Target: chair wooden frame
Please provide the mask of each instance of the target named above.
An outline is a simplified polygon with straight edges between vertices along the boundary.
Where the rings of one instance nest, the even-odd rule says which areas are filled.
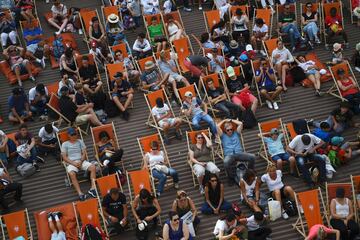
[[[182,74],[185,73],[189,72],[188,68],[184,65],[184,60],[191,55],[195,54],[194,53],[191,42],[190,41],[188,37],[185,37],[177,40],[175,40],[171,43],[172,45],[173,50],[177,53],[177,61],[176,61],[178,69],[179,69]]]
[[[334,7],[337,9],[337,15],[338,13],[341,17],[342,21],[342,27],[343,31],[345,29],[344,18],[342,7],[342,2],[340,1],[336,2],[328,3],[323,3],[319,6],[321,6],[322,27],[322,29],[324,33],[324,38],[325,46],[327,46],[328,42],[326,31],[325,21],[326,15],[327,17],[330,13],[330,9]]]
[[[341,68],[345,70],[345,76],[348,77],[352,77],[356,84],[358,89],[360,90],[359,84],[356,79],[355,75],[348,61],[347,60],[343,61],[343,62],[333,66],[329,66],[328,68],[334,81],[334,85],[326,92],[336,97],[341,99],[341,101],[347,101],[347,99],[346,99],[342,96],[340,88],[337,82],[337,79],[339,79],[337,72],[337,70]]]
[[[167,26],[166,26],[168,22],[167,20],[167,16],[171,15],[175,21],[176,21],[182,26],[183,30],[183,34],[186,35],[187,35],[185,30],[185,26],[184,24],[180,13],[179,10],[177,10],[166,14],[165,15],[162,11],[161,13],[161,17],[163,24],[166,35],[169,41],[170,37],[170,36],[168,32]]]
[[[259,9],[254,9],[253,26],[255,25],[255,19],[258,18],[262,18],[267,26],[268,26],[269,32],[269,38],[271,38],[272,34],[273,21],[273,17],[272,10],[268,8],[263,9],[261,8],[257,8]]]
[[[298,217],[296,221],[292,226],[297,231],[306,239],[307,233],[305,230],[306,225],[308,230],[315,224],[323,224],[324,218],[329,226],[329,220],[325,206],[324,200],[321,192],[320,188],[316,189],[298,193],[295,193],[295,199],[298,210]],[[316,196],[313,202],[305,206],[306,201]],[[301,214],[299,207],[300,203],[302,206],[305,214]],[[316,217],[317,219],[310,221],[310,217]],[[321,213],[321,209],[323,209],[324,213]]]
[[[360,189],[360,175],[355,175],[357,176],[351,175],[350,175],[352,191],[353,199],[355,218],[358,223],[360,217],[359,214],[359,210],[360,210],[357,203],[357,194],[360,194],[360,192],[357,190]]]
[[[211,30],[214,25],[219,22],[221,18],[220,14],[220,10],[216,9],[215,10],[203,11],[203,15],[205,23],[206,29],[206,30],[209,34]]]
[[[329,219],[331,214],[330,205],[332,199],[336,198],[336,189],[340,187],[344,188],[345,196],[347,198],[352,199],[353,195],[352,190],[352,184],[350,183],[330,183],[326,182],[326,206],[327,212],[329,215]],[[354,214],[355,216],[355,211]]]
[[[2,233],[2,238],[3,240],[10,239],[14,239],[21,236],[25,238],[27,240],[31,240],[33,239],[33,235],[30,223],[29,216],[27,208],[23,210],[3,215],[0,216],[0,221]],[[5,227],[7,230],[7,234],[5,234]]]
[[[186,136],[187,142],[188,152],[190,152],[190,146],[196,143],[196,139],[195,138],[197,134],[201,133],[205,133],[209,138],[211,141],[211,134],[208,128],[203,130],[191,131],[186,131]],[[193,166],[194,165],[191,161],[189,153],[187,156],[187,163],[189,164],[192,174],[193,184],[195,188],[198,185],[196,177]],[[214,146],[212,146],[211,149],[211,159],[215,164],[215,153]],[[206,144],[205,142],[204,144]]]

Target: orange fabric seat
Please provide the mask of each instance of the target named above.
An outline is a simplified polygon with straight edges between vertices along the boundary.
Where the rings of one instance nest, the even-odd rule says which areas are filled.
[[[17,79],[15,74],[11,69],[10,65],[9,64],[6,60],[4,60],[0,62],[0,72],[3,74],[10,84],[15,84],[17,83]],[[34,64],[30,63],[31,67],[31,71],[34,77],[38,75],[40,73],[41,69],[36,67]],[[27,73],[20,76],[21,81],[27,80],[29,77],[29,73],[28,75]]]
[[[315,52],[311,52],[305,55],[305,59],[308,60],[314,61],[316,66],[320,69],[324,69],[326,70],[326,74],[323,75],[322,74],[320,79],[321,83],[331,80],[331,74],[326,66],[318,57]],[[313,83],[308,79],[304,79],[302,82],[302,86],[307,87],[312,87],[313,85]]]

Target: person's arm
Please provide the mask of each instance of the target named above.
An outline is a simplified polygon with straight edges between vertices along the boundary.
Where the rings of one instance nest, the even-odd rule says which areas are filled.
[[[228,119],[225,119],[223,120],[217,124],[217,131],[219,136],[222,136],[223,132],[221,127],[224,123],[228,121]]]
[[[169,235],[169,228],[168,224],[164,224],[162,236],[163,238],[163,240],[170,240]],[[187,224],[182,224],[185,225]]]
[[[23,119],[20,117],[16,111],[15,107],[11,108],[11,111],[14,117],[21,123],[23,123]]]
[[[245,202],[248,202],[248,197],[247,199],[246,193],[245,184],[243,180],[240,180],[240,185],[239,183],[240,188],[240,192]]]
[[[211,148],[212,146],[212,142],[207,135],[203,132],[201,133],[204,138],[204,139],[206,143],[206,147]]]
[[[124,221],[123,222],[124,226],[127,221],[128,217],[128,208],[126,203],[124,204],[122,204],[123,212],[123,219],[121,220],[120,218],[120,221]]]
[[[255,186],[255,200],[257,205],[260,199],[260,188],[261,182],[259,178],[257,178]]]
[[[224,186],[221,182],[220,187],[220,198],[219,203],[217,207],[217,208],[218,213],[224,200]]]
[[[225,234],[224,231],[225,230],[220,230],[218,237],[219,240],[228,240],[232,239],[235,235],[237,231],[235,228],[231,231],[231,233],[227,235],[223,235]]]
[[[146,39],[143,41],[145,41],[145,45],[146,44],[144,49],[142,50],[145,52],[150,51],[151,50],[151,46],[150,42]]]
[[[138,208],[139,202],[139,196],[136,196],[132,204],[131,203],[131,207],[132,213],[137,223],[141,223],[141,220],[136,211],[137,206]]]
[[[193,215],[192,217],[192,221],[194,221],[194,220],[197,215],[197,210],[195,205],[192,199],[188,198],[190,207]]]
[[[81,151],[81,160],[80,158],[81,163],[85,161],[87,157],[86,152],[86,148],[83,148]]]
[[[63,161],[65,161],[67,163],[71,165],[75,166],[77,165],[73,162],[75,161],[70,160],[68,157],[66,152],[64,151],[65,152],[62,151],[61,153]]]
[[[190,149],[189,150],[189,157],[191,162],[195,164],[199,164],[202,165],[202,163],[196,160],[194,156],[194,152]]]
[[[148,169],[149,165],[148,167],[149,163],[149,158],[148,154],[145,154],[144,159],[143,157],[142,169]]]
[[[306,151],[308,153],[312,153],[316,152],[316,150],[322,147],[325,143],[323,140],[319,140],[321,141],[315,145],[311,148]]]
[[[216,209],[212,204],[209,197],[209,191],[208,186],[205,186],[205,190],[204,188],[205,192],[205,200],[210,207],[211,207],[214,212]]]
[[[290,51],[287,49],[286,53],[287,51],[287,58],[286,62],[289,63],[295,62],[294,61],[294,59]]]
[[[255,79],[258,84],[260,82],[262,78],[264,73],[263,74],[263,69],[261,68],[257,71],[255,72],[259,74],[255,74]],[[260,71],[260,73],[257,72]]]
[[[206,105],[203,101],[201,104],[203,107],[204,114],[207,114],[208,112],[208,108],[207,103]]]
[[[266,71],[266,73],[270,79],[270,80],[274,82],[275,80],[276,82],[276,79],[275,74],[273,70],[270,72],[270,68],[269,67]]]
[[[348,86],[344,86],[340,80],[337,80],[338,85],[340,89],[340,90],[345,91],[346,91],[354,87],[353,84]]]
[[[28,149],[31,150],[35,145],[35,139],[33,136],[31,139],[31,142]]]
[[[235,119],[232,119],[231,122],[234,122],[237,126],[236,132],[237,131],[240,135],[243,129],[243,123],[242,122]]]
[[[187,224],[186,225],[183,221],[182,227],[183,237],[181,240],[188,240],[190,236],[189,231]]]
[[[309,22],[305,20],[304,16],[301,16],[301,24],[303,25],[305,25]]]
[[[7,144],[9,137],[8,139],[7,135],[4,134],[3,136],[3,140],[1,146],[0,144],[0,148],[4,148]]]
[[[65,58],[66,57],[62,58],[61,63],[62,66],[64,70],[69,71],[67,72],[77,73],[77,71],[75,70],[73,70],[67,66]]]
[[[133,50],[140,52],[142,52],[142,49],[139,47],[138,46],[139,43],[138,40],[135,40],[134,44],[133,45]]]
[[[347,203],[349,207],[349,214],[346,218],[346,221],[348,221],[354,218],[354,211],[352,201],[349,199],[347,199]]]
[[[153,219],[161,214],[161,208],[159,203],[157,199],[155,198],[153,201],[153,203],[156,209],[156,212],[152,215],[150,217],[149,215],[150,219],[149,221],[153,220]]]

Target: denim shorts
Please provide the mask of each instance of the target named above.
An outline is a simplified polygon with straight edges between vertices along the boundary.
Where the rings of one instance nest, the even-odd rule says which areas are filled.
[[[272,160],[275,161],[280,160],[280,159],[285,161],[289,161],[290,155],[287,153],[282,153],[280,154],[279,154],[272,156]]]
[[[311,69],[306,72],[306,76],[313,75],[315,75],[317,71],[316,69]]]

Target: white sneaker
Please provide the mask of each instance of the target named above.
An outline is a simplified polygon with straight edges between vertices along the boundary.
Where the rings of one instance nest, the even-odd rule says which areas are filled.
[[[199,6],[199,10],[202,11],[203,10],[202,6]]]
[[[279,108],[278,104],[276,103],[278,102],[273,102],[273,106],[275,110],[278,110]]]
[[[260,54],[265,57],[266,57],[266,54],[264,50],[260,50]]]
[[[184,11],[189,12],[193,11],[191,10],[193,9],[189,8],[184,7]]]
[[[355,67],[355,70],[359,72],[360,72],[360,67]]]
[[[283,210],[282,215],[283,219],[287,220],[289,217],[287,213]]]
[[[48,4],[49,2],[49,0],[44,1]]]
[[[301,204],[298,205],[300,206],[298,206],[301,214],[304,214],[304,212],[303,208]]]
[[[44,56],[41,60],[41,65],[43,69],[46,67],[45,58]]]
[[[82,29],[78,29],[79,36],[80,35],[84,34],[83,33]]]
[[[56,31],[55,34],[58,35],[62,32],[59,31]]]
[[[179,184],[177,183],[175,183],[174,186],[175,189],[179,189]]]
[[[199,190],[201,195],[204,195],[205,193],[204,189],[202,185],[200,185]]]
[[[273,105],[272,104],[269,100],[266,100],[267,105],[269,109],[273,109]]]

